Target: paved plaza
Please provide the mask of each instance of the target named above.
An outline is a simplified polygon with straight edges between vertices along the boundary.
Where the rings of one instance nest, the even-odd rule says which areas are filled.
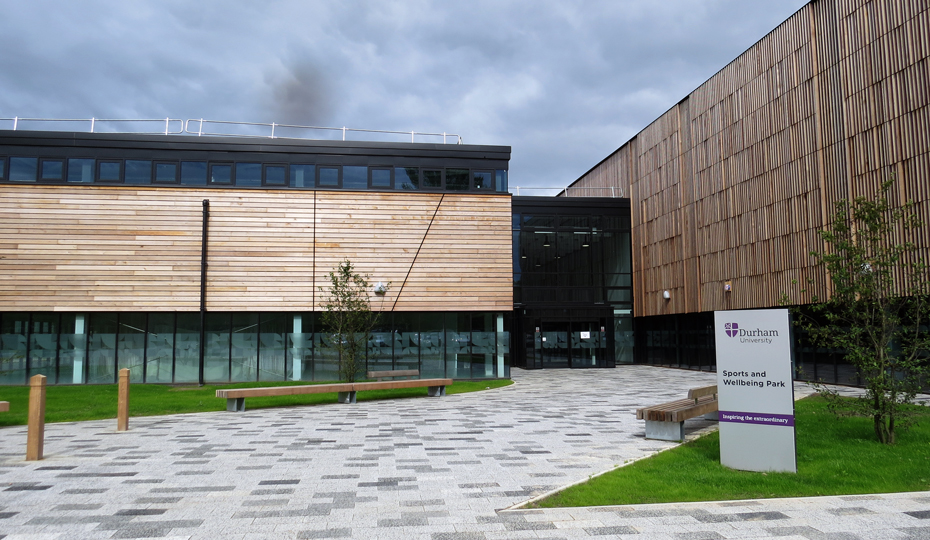
[[[256,410],[239,413],[220,412],[131,419],[129,432],[116,432],[116,420],[47,425],[44,461],[24,462],[26,427],[0,428],[0,539],[140,538],[253,539],[272,538],[357,538],[419,540],[455,540],[617,538],[693,540],[775,538],[790,540],[930,539],[930,492],[860,496],[540,510],[506,510],[533,497],[676,444],[644,439],[644,422],[635,420],[635,408],[684,396],[688,388],[716,383],[715,374],[642,366],[625,366],[610,370],[513,371],[514,386],[472,394]],[[711,422],[688,421],[689,433],[714,427]]]

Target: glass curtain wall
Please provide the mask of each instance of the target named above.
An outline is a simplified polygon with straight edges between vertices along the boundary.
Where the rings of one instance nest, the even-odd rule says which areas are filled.
[[[333,336],[319,326],[319,313],[206,313],[203,348],[201,352],[200,313],[0,313],[0,384],[26,384],[30,376],[44,374],[50,384],[116,383],[118,369],[129,368],[132,383],[198,383],[201,353],[204,359],[203,372],[206,383],[290,380],[329,381],[338,379],[338,355],[333,346]],[[366,370],[419,369],[423,378],[442,377],[474,379],[510,377],[510,329],[509,313],[385,313],[372,334],[367,347]]]

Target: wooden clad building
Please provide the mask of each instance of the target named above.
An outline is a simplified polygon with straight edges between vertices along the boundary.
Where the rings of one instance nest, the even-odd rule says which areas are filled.
[[[509,337],[504,320],[513,309],[511,250],[511,204],[506,182],[510,147],[153,135],[0,131],[0,381],[19,385],[36,372],[48,375],[52,383],[113,382],[118,368],[129,367],[136,382],[208,382],[293,379],[326,380],[336,375],[331,338],[318,317],[328,297],[328,274],[348,259],[373,284],[387,284],[386,295],[370,291],[372,309],[383,313],[368,350],[371,369],[416,368],[427,376],[502,377],[509,371]]]
[[[798,304],[825,294],[825,278],[813,266],[810,251],[824,248],[816,232],[825,226],[835,201],[875,193],[883,181],[893,179],[897,201],[914,201],[925,225],[930,219],[930,4],[908,0],[820,0],[809,3],[572,184],[564,196],[598,192],[571,188],[619,188],[631,198],[635,316],[642,317],[776,306],[785,292]],[[793,282],[806,283],[812,277],[817,284],[803,292]]]

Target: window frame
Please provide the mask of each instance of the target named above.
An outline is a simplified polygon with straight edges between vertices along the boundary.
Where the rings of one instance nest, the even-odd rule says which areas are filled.
[[[381,190],[394,190],[395,180],[395,167],[388,165],[368,166],[368,189]],[[384,170],[388,171],[389,177],[389,181],[388,186],[375,186],[373,183],[373,173],[376,171],[384,171]]]
[[[112,184],[123,183],[124,177],[124,171],[123,160],[117,159],[97,159],[95,164],[94,179],[94,183]],[[114,164],[118,165],[118,178],[114,180],[110,179],[105,180],[101,178],[101,165]]]
[[[262,162],[262,187],[287,188],[290,180],[288,163],[282,162],[267,162],[269,163]],[[268,176],[267,172],[270,167],[280,167],[284,170],[282,183],[278,184],[270,183],[268,180]]]
[[[496,182],[496,174],[494,169],[474,169],[470,171],[470,189],[476,191],[494,191]],[[489,185],[482,187],[477,187],[475,180],[475,173],[489,173]]]
[[[158,185],[177,185],[180,181],[180,161],[158,160],[153,160],[153,184]],[[174,180],[159,180],[158,175],[158,165],[174,165]]]
[[[445,191],[445,168],[427,167],[420,167],[420,190],[427,191]],[[440,172],[440,186],[426,186],[425,184],[426,172]]]
[[[325,189],[342,189],[342,182],[343,178],[342,165],[328,164],[318,164],[315,168],[315,187]],[[334,167],[337,171],[337,185],[321,185],[320,180],[321,172],[325,169],[333,169]]]
[[[228,162],[224,161],[216,161],[218,162],[208,161],[207,184],[208,185],[230,186],[234,185],[235,163],[231,161]],[[217,181],[213,181],[213,169],[218,166],[225,166],[230,168],[229,176],[229,180],[225,182]]]
[[[64,158],[40,158],[39,161],[37,173],[37,181],[40,182],[59,183],[65,180],[66,176],[66,163]],[[45,163],[49,163],[50,162],[61,162],[61,175],[57,178],[44,178],[43,172]],[[2,178],[1,174],[0,178]]]
[[[260,161],[236,161],[233,168],[232,181],[232,187],[250,189],[263,187],[264,167],[264,163]],[[239,165],[258,165],[258,183],[255,185],[251,185],[239,184]]]
[[[123,183],[127,185],[142,186],[154,184],[155,164],[155,160],[151,159],[125,159],[123,162]],[[139,183],[135,182],[127,182],[127,162],[148,162],[149,173],[148,176],[148,182]]]

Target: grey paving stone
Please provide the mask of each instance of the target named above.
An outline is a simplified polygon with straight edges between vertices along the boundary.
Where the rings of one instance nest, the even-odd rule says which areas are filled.
[[[301,540],[313,539],[336,538],[344,538],[352,536],[352,528],[334,528],[330,529],[309,530],[301,531],[297,534],[297,538]]]
[[[604,527],[585,528],[584,530],[588,535],[595,536],[608,536],[637,534],[640,532],[631,526],[606,526]]]
[[[922,511],[917,511],[905,512],[906,514],[919,519],[930,519],[930,510],[920,510]]]
[[[673,536],[680,540],[725,540],[726,537],[722,536],[721,534],[714,531],[695,531],[693,532],[677,533]]]

